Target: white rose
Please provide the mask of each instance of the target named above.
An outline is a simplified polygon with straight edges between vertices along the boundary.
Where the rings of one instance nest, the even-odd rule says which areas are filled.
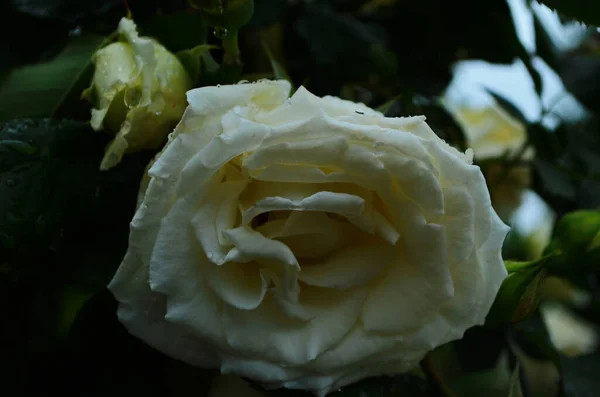
[[[149,172],[151,180],[131,225],[129,251],[109,286],[120,303],[118,315],[130,332],[167,354],[194,365],[220,368],[221,372],[248,377],[270,387],[308,389],[321,396],[365,377],[409,371],[434,347],[461,337],[467,328],[482,323],[506,274],[500,251],[508,229],[493,211],[483,175],[470,159],[438,138],[421,117],[387,118],[365,106],[331,97],[317,98],[302,87],[288,100],[290,85],[284,81],[265,81],[257,83],[195,89],[188,92],[189,108]]]

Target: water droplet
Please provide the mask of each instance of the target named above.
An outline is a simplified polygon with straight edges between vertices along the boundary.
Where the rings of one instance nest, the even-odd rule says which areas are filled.
[[[227,29],[222,27],[217,26],[216,28],[215,26],[213,33],[215,37],[219,39],[223,39],[227,37],[228,33]]]
[[[13,179],[7,179],[6,182],[7,185],[11,187],[12,187],[16,186],[17,182]]]

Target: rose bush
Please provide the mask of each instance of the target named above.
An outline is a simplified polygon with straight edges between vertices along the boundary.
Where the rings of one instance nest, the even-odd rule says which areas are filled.
[[[317,98],[302,87],[289,99],[290,85],[284,81],[263,81],[255,83],[195,89],[187,93],[189,107],[151,168],[131,227],[129,249],[109,288],[121,304],[117,314],[130,332],[161,351],[188,363],[254,379],[266,386],[310,390],[321,396],[364,377],[409,371],[434,347],[461,337],[467,328],[482,323],[506,274],[500,250],[508,229],[492,209],[484,177],[472,161],[470,150],[464,155],[437,137],[422,117],[388,118],[366,106],[332,97]]]

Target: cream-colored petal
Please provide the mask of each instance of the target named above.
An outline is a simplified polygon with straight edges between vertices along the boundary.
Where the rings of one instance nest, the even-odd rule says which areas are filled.
[[[389,266],[388,272],[372,289],[362,311],[361,318],[367,329],[376,332],[390,332],[402,334],[422,325],[430,316],[434,315],[441,305],[453,296],[454,290],[450,273],[444,255],[446,241],[443,228],[438,225],[426,224],[415,228],[410,234],[404,235],[401,241],[403,251],[395,258],[395,262]],[[394,312],[394,316],[390,317],[388,313]]]
[[[479,167],[460,161],[450,153],[434,142],[426,142],[428,148],[437,161],[437,168],[439,169],[440,181],[443,188],[454,186],[462,186],[467,190],[473,199],[475,220],[474,221],[477,232],[475,236],[475,243],[478,248],[487,240],[491,229],[491,220],[489,213],[491,206],[491,202],[485,179]]]
[[[387,153],[378,157],[397,183],[400,190],[409,198],[418,204],[427,213],[434,215],[441,215],[444,211],[442,188],[435,174],[422,162],[415,159],[403,157]]]
[[[351,294],[346,294],[346,299],[333,303],[323,314],[316,317],[307,322],[293,318],[282,313],[275,299],[265,299],[261,305],[255,311],[242,311],[229,307],[224,310],[222,317],[228,343],[240,356],[259,357],[263,360],[276,362],[282,365],[291,365],[306,364],[334,346],[344,337],[355,323],[359,309],[363,302],[366,293],[366,289],[360,289]],[[332,303],[324,301],[313,303],[326,305]]]
[[[334,255],[326,259],[307,266],[303,266],[299,275],[300,281],[313,286],[333,288],[347,288],[366,284],[380,275],[383,270],[393,261],[398,254],[398,249],[381,240],[372,238],[363,238],[353,244],[342,249]]]
[[[267,109],[282,105],[288,96],[291,87],[290,83],[284,80],[272,81],[264,80],[249,84],[244,84],[217,86],[211,86],[199,88],[188,91],[187,96],[188,101],[195,114],[199,116],[209,116],[213,114],[224,114],[236,106],[245,106],[250,103],[255,102]]]
[[[472,197],[464,188],[452,186],[444,189],[444,203],[445,213],[440,222],[446,227],[446,233],[448,252],[448,262],[452,265],[466,261],[472,254],[475,248],[475,236],[476,232],[475,225],[474,206]]]
[[[200,203],[198,208],[192,218],[191,223],[196,236],[207,258],[216,265],[220,265],[226,262],[226,257],[231,248],[230,243],[223,237],[223,233],[227,230],[235,227],[234,222],[237,215],[237,198],[246,185],[246,181],[237,181],[235,182],[222,182],[208,187],[207,190],[209,192],[204,200]]]
[[[256,229],[258,232],[271,239],[275,238],[286,244],[294,253],[297,258],[310,258],[319,257],[337,252],[347,241],[347,235],[348,225],[334,220],[322,212],[305,211],[307,212],[292,211],[286,219],[280,219],[267,222]]]
[[[269,280],[259,269],[255,264],[241,263],[233,263],[229,262],[220,266],[206,266],[207,272],[208,283],[212,289],[222,300],[236,308],[243,310],[252,310],[257,308],[262,302],[267,290]]]
[[[343,193],[337,193],[325,191],[320,191],[302,198],[291,198],[276,196],[267,197],[254,203],[242,212],[242,223],[247,224],[255,217],[260,214],[272,211],[294,210],[297,211],[321,211],[339,214],[348,218],[355,218],[360,216],[364,213],[365,200],[359,196]]]
[[[230,229],[223,232],[224,237],[234,246],[227,254],[223,262],[240,262],[245,263],[256,260],[260,260],[270,263],[282,264],[282,282],[277,285],[280,296],[284,299],[294,302],[298,299],[299,288],[297,275],[300,269],[298,262],[292,251],[286,245],[279,241],[266,238],[261,234],[246,227],[242,226],[234,229]]]

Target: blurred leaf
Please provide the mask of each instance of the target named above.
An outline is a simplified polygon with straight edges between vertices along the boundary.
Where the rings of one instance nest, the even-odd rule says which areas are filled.
[[[485,89],[498,103],[501,107],[517,120],[526,125],[528,122],[526,118],[519,108],[518,108],[503,96],[489,89]]]
[[[267,45],[263,41],[263,47],[271,64],[273,71],[274,76],[276,80],[286,80],[292,84],[292,92],[295,91],[293,87],[293,83],[287,72],[283,66],[274,58],[270,50]]]
[[[176,55],[188,73],[194,83],[197,82],[200,77],[203,56],[207,53],[212,49],[218,48],[217,46],[205,44],[202,44],[187,50],[183,50],[176,53]]]
[[[0,122],[15,118],[30,117],[47,117],[54,114],[71,90],[73,86],[91,64],[90,60],[91,56],[102,42],[104,38],[99,36],[82,36],[75,39],[56,57],[50,61],[43,63],[27,66],[14,70],[0,81]]]
[[[403,94],[399,94],[386,102],[375,109],[376,110],[380,112],[386,116],[388,115],[388,113],[395,103],[399,100],[402,95]]]
[[[573,183],[567,174],[549,161],[539,158],[534,159],[534,168],[541,179],[543,187],[556,196],[571,200],[575,199],[576,192]]]
[[[529,55],[524,56],[520,58],[524,63],[534,85],[534,88],[539,98],[541,98],[543,86],[542,78],[538,70],[534,66]]]
[[[254,28],[261,27],[276,23],[282,20],[289,6],[289,2],[278,0],[256,0],[254,6],[254,12],[251,20],[247,25],[247,27]]]
[[[565,397],[595,397],[600,395],[600,356],[596,354],[576,357],[561,357],[561,380],[563,392]]]
[[[514,335],[521,349],[529,355],[535,358],[543,360],[549,360],[558,366],[560,365],[560,355],[552,343],[548,331],[540,313],[537,311],[529,317],[514,326]]]
[[[534,29],[535,33],[536,54],[544,60],[549,67],[558,72],[559,68],[558,67],[557,50],[551,38],[536,12],[533,12]]]
[[[74,0],[10,0],[13,7],[20,12],[32,15],[39,18],[48,19],[59,19],[67,21],[69,23],[75,23],[81,20],[92,16],[96,17],[107,12],[111,8],[121,5],[121,0],[88,0],[84,1]]]
[[[574,18],[586,23],[592,24],[600,27],[600,3],[596,0],[538,0],[538,1],[566,15]]]
[[[205,21],[198,12],[190,11],[182,11],[170,14],[157,16],[145,22],[139,24],[140,34],[154,38],[158,41],[170,51],[175,52],[187,50],[206,43],[207,41],[209,29]]]
[[[569,92],[573,94],[587,109],[600,115],[600,59],[595,53],[578,52],[565,55],[561,60],[558,71],[562,80]]]
[[[301,75],[296,76],[289,70],[295,81],[301,81],[310,76],[312,90],[316,95],[337,94],[344,82],[363,79],[371,73],[380,72],[382,48],[385,48],[385,33],[380,26],[363,22],[351,15],[339,13],[330,4],[320,3],[311,3],[303,6],[298,12],[296,19],[291,27],[299,40],[294,46],[308,53],[297,51],[287,52],[288,65],[303,65],[299,71]],[[283,46],[290,48],[287,44]]]
[[[519,374],[520,368],[518,364],[517,364],[512,374],[509,388],[509,392],[508,397],[523,397],[523,393]]]
[[[568,397],[588,397],[597,396],[600,391],[600,379],[597,374],[600,373],[600,358],[597,354],[574,357],[567,357],[559,353],[551,342],[546,325],[543,320],[541,314],[538,312],[515,326],[515,336],[520,348],[526,353],[531,356],[538,359],[552,361],[560,371],[562,391],[561,396]]]

